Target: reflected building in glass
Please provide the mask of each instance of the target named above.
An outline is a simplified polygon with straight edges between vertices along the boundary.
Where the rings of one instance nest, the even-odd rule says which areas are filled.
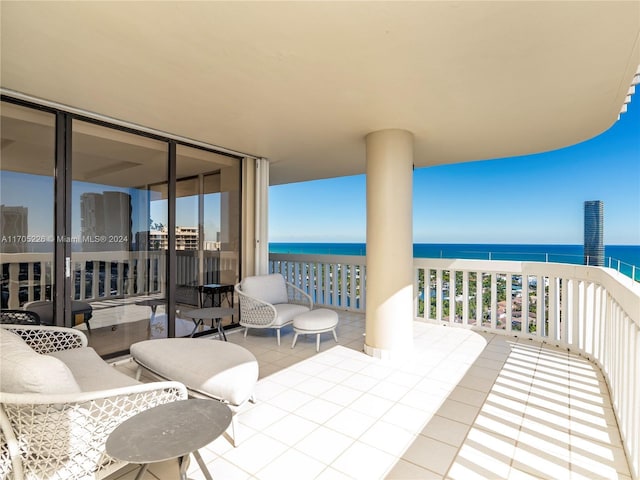
[[[102,193],[83,193],[80,200],[82,247],[82,251],[128,251],[130,248],[132,228],[131,219],[131,196],[127,193],[115,191],[106,191]]]
[[[28,234],[28,208],[20,206],[12,206],[0,205],[0,230],[2,233],[2,241],[0,244],[0,251],[4,253],[23,253],[28,251],[26,238]]]

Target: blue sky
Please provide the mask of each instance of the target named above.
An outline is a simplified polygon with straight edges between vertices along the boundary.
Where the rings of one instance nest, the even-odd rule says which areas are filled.
[[[627,112],[607,131],[592,139],[577,145],[547,153],[502,159],[423,168],[414,170],[414,242],[419,243],[504,243],[527,244],[583,244],[583,205],[585,200],[603,200],[605,213],[604,240],[607,245],[640,245],[640,93],[634,96]],[[359,175],[269,187],[269,238],[271,242],[366,242],[366,176]]]

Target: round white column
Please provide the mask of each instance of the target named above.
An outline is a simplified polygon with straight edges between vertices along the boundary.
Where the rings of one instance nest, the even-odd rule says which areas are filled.
[[[367,214],[367,273],[366,296],[366,329],[365,352],[377,358],[394,359],[403,357],[410,353],[413,347],[413,238],[412,209],[413,155],[413,133],[404,130],[390,129],[373,132],[366,136]]]

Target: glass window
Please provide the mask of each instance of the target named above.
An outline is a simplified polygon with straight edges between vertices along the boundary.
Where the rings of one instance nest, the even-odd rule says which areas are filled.
[[[152,186],[167,182],[168,143],[77,120],[73,122],[72,172],[73,178],[71,195],[72,201],[72,321],[89,332],[90,345],[101,355],[108,355],[127,350],[132,343],[149,338],[167,337],[168,325],[166,298],[166,265],[167,261],[166,236],[166,197]]]
[[[37,301],[51,301],[54,285],[54,252],[55,248],[54,225],[55,116],[49,113],[3,102],[0,121],[1,152],[0,173],[0,205],[1,309],[18,309]]]
[[[209,306],[233,302],[233,285],[237,282],[239,275],[240,215],[240,163],[238,159],[195,148],[179,145],[177,149],[176,222],[177,288],[177,307],[184,313],[195,304]],[[193,333],[193,322],[180,313],[176,319],[176,336],[205,332],[212,328],[211,324],[201,326]],[[229,324],[233,318],[224,319],[223,324]],[[203,289],[211,294],[200,294]]]

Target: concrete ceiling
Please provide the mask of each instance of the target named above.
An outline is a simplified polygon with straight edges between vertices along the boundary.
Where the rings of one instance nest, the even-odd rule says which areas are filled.
[[[567,2],[57,2],[1,1],[1,87],[7,89],[272,160],[271,184],[358,174],[365,172],[365,134],[381,129],[400,128],[415,133],[415,167],[514,156],[556,149],[594,137],[614,124],[640,60],[640,1]]]

